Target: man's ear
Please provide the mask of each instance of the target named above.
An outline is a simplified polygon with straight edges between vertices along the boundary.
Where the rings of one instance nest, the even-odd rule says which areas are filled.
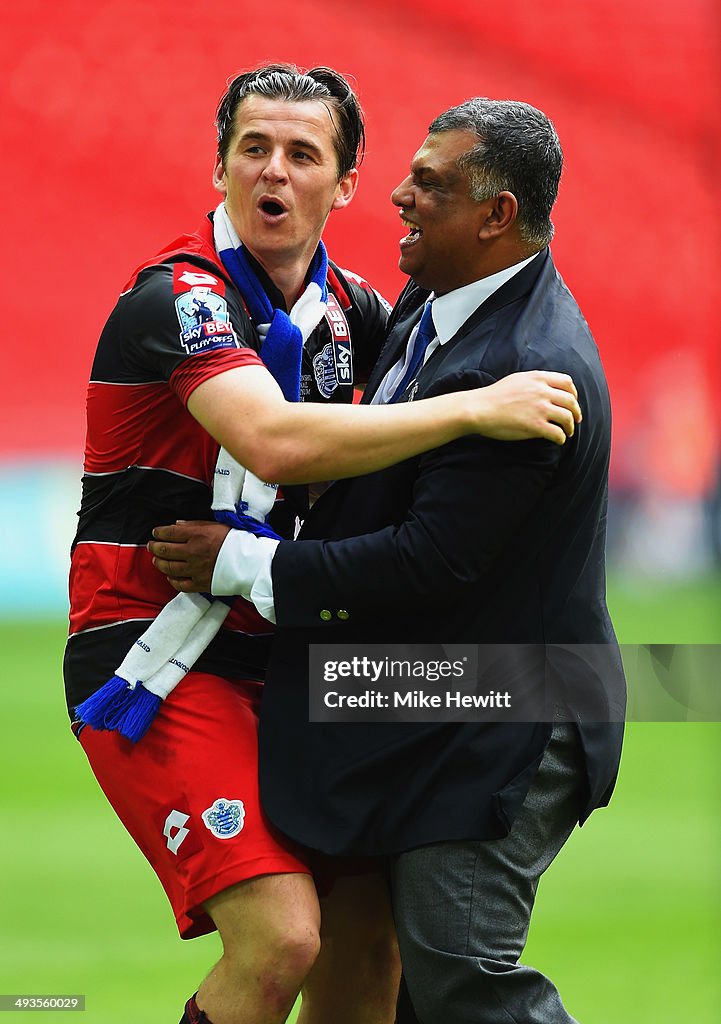
[[[350,203],[356,191],[358,183],[358,170],[354,168],[339,181],[336,196],[330,209],[335,210],[342,209]]]
[[[512,192],[502,191],[488,201],[490,204],[487,215],[479,232],[479,238],[486,240],[495,238],[507,232],[516,221],[518,212],[518,201]]]
[[[222,157],[218,156],[213,172],[212,179],[213,187],[224,196],[227,194],[227,188],[225,180],[225,174]]]

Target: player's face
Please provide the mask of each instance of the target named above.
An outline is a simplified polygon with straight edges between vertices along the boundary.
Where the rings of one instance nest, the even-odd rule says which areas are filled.
[[[354,194],[357,182],[357,171],[353,171],[339,181],[337,154],[334,146],[335,132],[329,107],[319,101],[290,102],[251,96],[241,102],[236,113],[234,133],[224,163],[218,162],[214,174],[214,185],[226,198],[226,207],[240,239],[269,272],[287,262],[310,261],[330,211],[347,205]]]
[[[391,201],[400,208],[400,216],[408,232],[400,241],[400,269],[418,284],[441,294],[470,283],[479,278],[478,264],[480,248],[479,233],[488,213],[488,203],[478,203],[470,198],[468,177],[457,167],[457,159],[478,142],[474,134],[464,131],[454,130],[429,135],[412,160],[410,175],[392,192]]]

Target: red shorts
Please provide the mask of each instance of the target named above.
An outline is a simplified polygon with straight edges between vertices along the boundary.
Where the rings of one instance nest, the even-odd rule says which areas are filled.
[[[205,900],[234,884],[265,874],[311,872],[300,850],[274,830],[260,809],[257,772],[257,720],[262,684],[250,680],[228,681],[213,675],[190,672],[164,701],[150,729],[136,745],[113,732],[82,728],[79,738],[99,783],[118,816],[156,872],[172,906],[181,936],[186,939],[215,930],[213,923],[202,907]]]

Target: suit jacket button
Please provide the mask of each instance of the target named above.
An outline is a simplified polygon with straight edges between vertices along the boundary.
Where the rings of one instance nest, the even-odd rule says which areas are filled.
[[[350,615],[348,611],[344,609],[337,610],[337,618],[340,620],[345,621],[349,619]]]
[[[326,622],[332,620],[332,614],[330,610],[326,609],[322,609],[319,614],[321,619]]]

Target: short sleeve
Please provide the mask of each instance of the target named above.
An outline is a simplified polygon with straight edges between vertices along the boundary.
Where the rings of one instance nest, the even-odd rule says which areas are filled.
[[[260,364],[257,338],[238,293],[206,263],[176,262],[147,268],[140,273],[132,289],[121,297],[108,326],[115,320],[115,333],[122,336],[122,351],[126,372],[136,379],[168,381],[184,403],[197,385],[217,374],[238,366]]]

